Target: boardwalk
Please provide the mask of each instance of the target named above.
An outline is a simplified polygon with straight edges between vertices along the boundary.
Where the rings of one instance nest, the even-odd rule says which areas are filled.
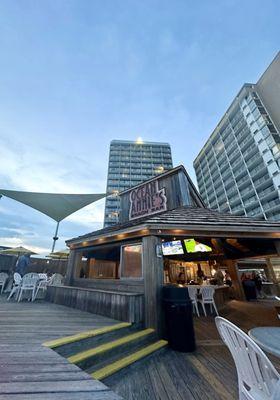
[[[42,342],[87,330],[115,324],[114,320],[65,307],[43,302],[25,303],[6,302],[5,297],[1,296],[0,301],[0,400],[77,400],[116,400],[120,398],[99,381],[94,380],[87,374],[74,365],[69,363],[62,357],[52,350],[41,346]]]
[[[214,324],[214,319],[210,317],[195,318],[195,325],[197,341],[197,351],[192,354],[179,353],[168,349],[155,354],[106,379],[104,384],[95,380],[52,350],[42,347],[42,342],[84,331],[117,323],[117,321],[57,305],[43,302],[27,303],[8,303],[1,296],[0,304],[0,400],[104,400],[116,400],[122,398],[129,400],[234,400],[238,398],[236,373],[232,358],[220,339]],[[233,301],[223,312],[224,316],[240,326],[246,331],[255,326],[271,325],[280,326],[271,302],[253,303],[244,303]],[[272,358],[275,366],[280,370],[280,363],[278,359]]]

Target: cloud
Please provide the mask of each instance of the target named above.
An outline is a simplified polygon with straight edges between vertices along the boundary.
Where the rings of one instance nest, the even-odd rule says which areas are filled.
[[[71,215],[67,218],[68,221],[75,222],[81,224],[82,224],[88,227],[92,227],[93,224],[99,226],[103,224],[105,200],[101,200],[97,202],[87,206],[82,209]]]
[[[0,137],[0,175],[9,187],[20,190],[44,192],[67,193],[79,193],[104,192],[105,187],[105,183],[103,179],[98,179],[88,172],[93,168],[90,162],[74,155],[65,154],[63,150],[59,150],[52,146],[47,147],[39,143],[28,143],[17,138],[15,144],[8,136]]]
[[[10,233],[16,234],[22,236],[34,236],[34,233],[29,231],[29,230],[19,228],[15,228],[1,227],[1,231],[6,231]]]
[[[14,247],[21,246],[23,242],[22,241],[22,240],[16,237],[11,236],[7,237],[2,236],[1,239],[1,245],[9,247]]]
[[[16,247],[21,246],[26,248],[38,254],[42,255],[46,255],[50,253],[50,250],[47,248],[36,246],[29,244],[25,241],[17,237],[1,237],[1,245],[9,247]]]
[[[13,140],[13,135],[2,135],[0,139],[0,177],[3,189],[10,189],[42,192],[65,193],[81,193],[104,192],[105,186],[105,181],[97,175],[93,176],[92,171],[91,161],[79,156],[72,156],[69,160],[69,155],[51,146],[43,146],[39,143],[28,143],[20,139]],[[41,214],[37,211],[3,196],[0,202],[0,244],[10,246],[24,245],[36,252],[48,254],[51,248],[52,238],[55,228],[55,222]],[[104,212],[104,199],[84,208],[61,222],[59,233],[60,238],[57,244],[57,248],[65,246],[64,240],[102,227]]]

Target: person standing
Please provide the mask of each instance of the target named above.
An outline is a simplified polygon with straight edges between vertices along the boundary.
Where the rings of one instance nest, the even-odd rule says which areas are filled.
[[[215,267],[217,268],[215,274],[214,273],[214,278],[216,282],[216,285],[220,285],[219,286],[223,285],[224,279],[224,275],[222,271],[220,270],[219,266]]]
[[[28,267],[30,263],[30,254],[26,253],[19,257],[17,261],[16,266],[15,272],[19,273],[22,276],[24,276],[27,272]]]
[[[262,289],[262,280],[260,276],[260,274],[253,273],[253,281],[254,279],[257,295],[257,297],[261,298],[265,298],[264,297]]]
[[[255,283],[254,278],[250,273],[246,272],[242,281],[242,283],[244,291],[245,296],[247,301],[254,300],[256,300],[257,296],[256,295],[256,287]]]

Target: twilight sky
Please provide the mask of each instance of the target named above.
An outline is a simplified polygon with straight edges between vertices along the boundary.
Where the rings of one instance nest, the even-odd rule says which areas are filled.
[[[244,82],[255,82],[279,50],[280,26],[279,22],[280,4],[278,0],[241,0],[207,0],[201,1],[179,0],[43,0],[0,0],[0,187],[6,189],[70,193],[89,193],[105,191],[109,146],[111,139],[135,139],[139,136],[148,141],[165,141],[171,143],[174,165],[184,164],[194,180],[192,163],[207,138]],[[41,253],[48,253],[56,223],[42,214],[5,197],[0,200],[0,245],[24,245]],[[61,225],[57,249],[65,247],[64,240],[96,229],[102,225],[104,201],[100,201],[67,218]]]

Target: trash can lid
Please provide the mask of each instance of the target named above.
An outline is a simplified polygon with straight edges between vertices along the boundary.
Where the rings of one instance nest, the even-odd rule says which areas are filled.
[[[185,301],[190,299],[189,297],[188,288],[186,287],[180,287],[176,285],[165,285],[167,286],[163,286],[163,299],[167,301],[176,301],[180,302]]]

